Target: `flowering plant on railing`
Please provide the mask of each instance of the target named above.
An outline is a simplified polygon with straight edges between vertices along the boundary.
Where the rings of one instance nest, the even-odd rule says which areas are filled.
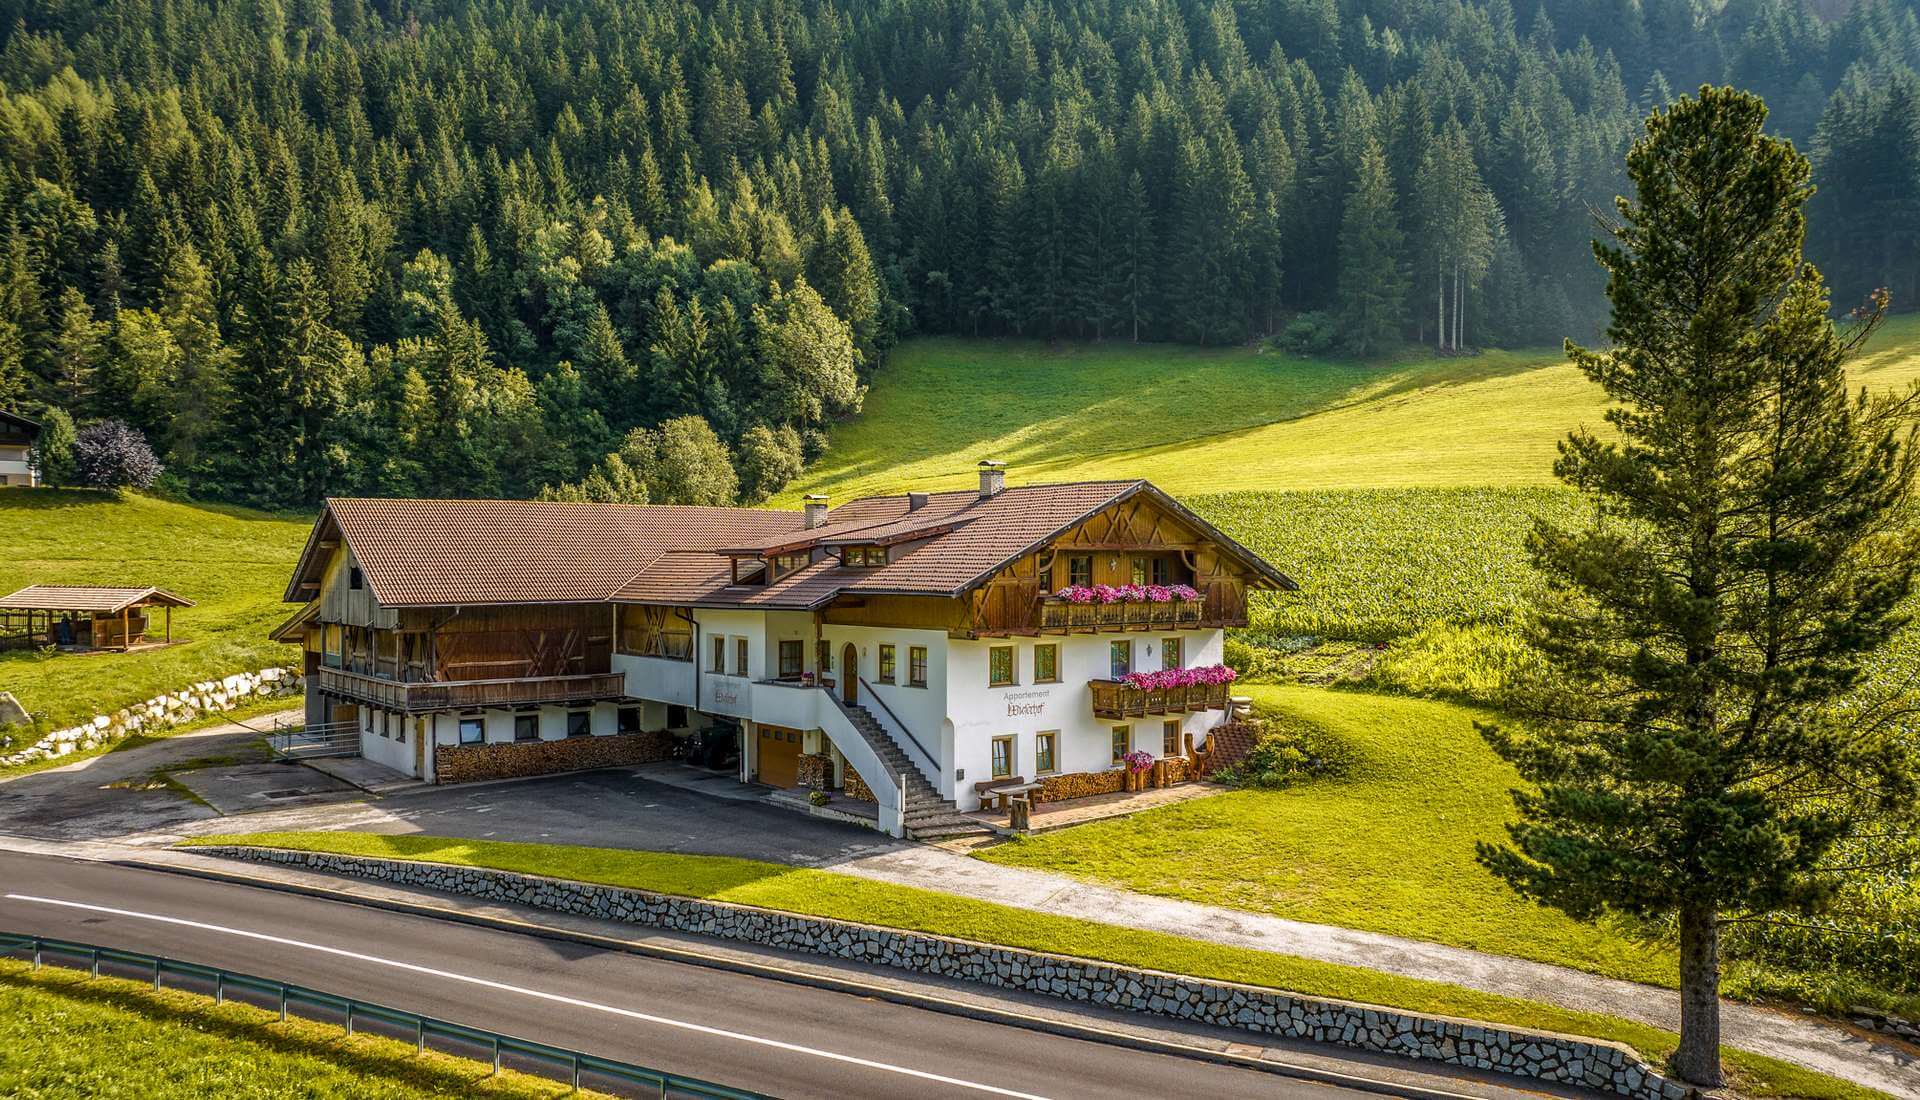
[[[1130,673],[1122,678],[1123,683],[1138,690],[1148,691],[1195,686],[1211,686],[1232,683],[1238,677],[1234,669],[1224,665],[1182,668]]]
[[[1105,604],[1132,602],[1145,602],[1160,603],[1195,600],[1200,598],[1198,591],[1184,584],[1168,585],[1128,585],[1113,586],[1100,584],[1091,586],[1071,585],[1062,588],[1055,595],[1066,602],[1078,604],[1098,603]]]
[[[1148,771],[1153,766],[1154,758],[1150,753],[1142,750],[1133,750],[1123,755],[1122,759],[1128,770],[1136,773]]]

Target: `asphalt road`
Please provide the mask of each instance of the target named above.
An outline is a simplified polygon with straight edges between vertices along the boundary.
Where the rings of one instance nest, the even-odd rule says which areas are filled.
[[[783,1097],[1359,1097],[1367,1094],[1255,1071],[1116,1047],[783,982],[338,902],[127,867],[0,852],[0,929],[115,946],[275,978],[462,1023]]]

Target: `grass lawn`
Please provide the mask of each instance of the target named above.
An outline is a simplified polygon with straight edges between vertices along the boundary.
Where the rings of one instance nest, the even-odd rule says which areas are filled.
[[[184,845],[242,844],[492,868],[743,904],[911,930],[1349,1000],[1613,1040],[1629,1044],[1657,1065],[1671,1054],[1677,1039],[1670,1033],[1615,1018],[1362,969],[1040,913],[825,871],[726,857],[432,837],[341,832],[298,832],[205,836]],[[1737,1084],[1749,1095],[1842,1098],[1881,1097],[1879,1093],[1747,1052],[1723,1051]]]
[[[1510,808],[1506,792],[1517,776],[1488,749],[1471,724],[1477,712],[1444,702],[1301,687],[1247,687],[1257,705],[1321,729],[1347,750],[1346,774],[1279,791],[1245,790],[1017,840],[979,853],[989,862],[1067,873],[1153,894],[1408,937],[1552,963],[1625,979],[1671,986],[1678,982],[1675,955],[1522,900],[1475,862],[1475,842],[1501,839]]]
[[[1308,360],[1244,348],[1198,349],[1165,345],[1028,343],[937,338],[910,341],[895,350],[874,380],[862,413],[834,429],[830,451],[783,494],[785,504],[804,492],[825,492],[839,500],[869,494],[971,486],[977,460],[992,456],[1011,463],[1015,482],[1145,476],[1178,495],[1250,490],[1550,485],[1556,442],[1576,425],[1602,426],[1602,396],[1555,348],[1490,352],[1473,357],[1437,358],[1417,349],[1380,361]],[[1857,382],[1877,387],[1902,387],[1920,378],[1920,313],[1892,319],[1853,369]]]
[[[294,648],[267,640],[266,633],[294,610],[279,599],[308,531],[308,521],[227,508],[190,505],[86,491],[0,489],[0,596],[31,583],[156,585],[195,601],[196,606],[174,611],[174,646],[134,652],[43,655],[31,650],[0,652],[0,689],[12,691],[45,728],[54,728],[205,679],[287,662],[295,656]]]
[[[35,972],[24,962],[0,959],[0,1095],[15,1097],[75,1097],[168,1100],[348,1096],[370,1100],[481,1096],[507,1098],[555,1097],[567,1093],[565,1085],[509,1071],[492,1078],[485,1064],[433,1053],[417,1056],[412,1044],[361,1034],[347,1038],[339,1027],[295,1019],[280,1024],[274,1014],[233,1002],[217,1006],[208,998],[111,978],[88,980],[85,974],[51,967]]]

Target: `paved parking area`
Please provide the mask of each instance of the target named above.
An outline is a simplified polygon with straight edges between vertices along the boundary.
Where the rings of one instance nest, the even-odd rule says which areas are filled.
[[[169,772],[168,777],[188,790],[219,813],[229,816],[250,814],[274,807],[307,804],[361,796],[358,788],[317,770],[296,764],[276,763],[257,763]]]
[[[362,802],[308,806],[193,823],[183,831],[195,833],[242,831],[333,829],[389,834],[404,833],[720,855],[808,865],[830,864],[902,846],[884,834],[855,825],[814,818],[763,803],[755,792],[722,777],[720,783],[671,770],[651,779],[646,768],[621,768],[491,784],[424,788]]]

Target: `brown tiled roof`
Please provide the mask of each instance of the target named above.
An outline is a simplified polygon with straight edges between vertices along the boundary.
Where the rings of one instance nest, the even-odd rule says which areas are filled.
[[[503,501],[341,499],[328,502],[285,598],[310,599],[301,582],[317,581],[329,530],[346,539],[379,603],[388,606],[618,601],[636,603],[802,609],[822,606],[840,593],[953,595],[972,587],[1021,555],[1088,517],[1137,493],[1147,493],[1274,585],[1289,589],[1293,582],[1150,484],[1135,480],[1015,486],[986,499],[971,491],[932,494],[916,509],[905,495],[862,498],[830,510],[825,524],[807,531],[799,511]],[[733,585],[729,553],[765,555],[784,549],[866,542],[913,543],[882,568],[847,568],[830,556],[770,585]]]
[[[384,606],[435,606],[606,601],[617,588],[655,559],[672,550],[711,550],[720,545],[802,527],[799,513],[747,508],[624,505],[498,500],[412,500],[347,498],[329,500],[286,596],[290,601],[312,596],[299,590],[302,580],[315,580],[326,558],[316,553],[330,524],[345,539],[377,600]]]
[[[23,588],[0,599],[0,609],[110,613],[141,604],[192,607],[194,602],[156,587],[134,588],[130,587],[78,586],[37,584]]]

